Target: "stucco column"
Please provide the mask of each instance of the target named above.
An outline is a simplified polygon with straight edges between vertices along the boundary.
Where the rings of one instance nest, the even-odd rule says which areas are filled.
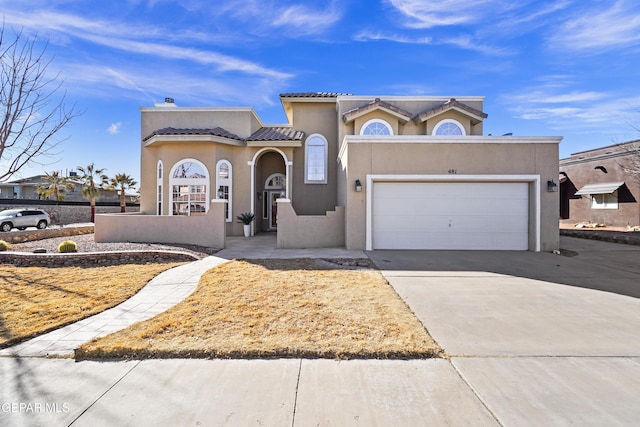
[[[248,165],[250,166],[250,207],[251,211],[255,216],[255,201],[254,197],[255,191],[255,161],[248,161]],[[251,224],[251,236],[255,235],[255,220]]]
[[[292,185],[291,187],[292,178],[291,176],[293,168],[292,169],[293,163],[293,161],[285,161],[285,165],[286,169],[285,173],[286,177],[286,194],[285,198],[289,200],[291,200],[292,196],[291,191],[292,193]]]

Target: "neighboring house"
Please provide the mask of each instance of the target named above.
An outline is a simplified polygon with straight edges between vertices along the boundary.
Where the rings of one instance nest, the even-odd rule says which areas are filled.
[[[574,224],[582,222],[598,223],[611,226],[633,226],[640,225],[640,176],[626,173],[623,166],[629,164],[640,155],[640,141],[630,141],[624,143],[594,149],[573,154],[568,158],[560,159],[560,218],[562,223]]]
[[[36,191],[38,187],[42,185],[47,186],[50,184],[45,180],[46,175],[38,175],[30,177],[6,182],[0,182],[0,199],[8,199],[37,200],[41,198]],[[82,182],[79,180],[76,172],[70,172],[68,177],[71,182],[75,184],[75,188],[64,191],[64,201],[71,202],[86,202],[87,200],[83,198],[81,192]],[[100,190],[100,197],[96,202],[119,202],[119,190]],[[133,190],[126,190],[125,194],[132,200],[137,198],[137,193]]]
[[[215,244],[224,245],[224,235],[241,236],[243,226],[234,220],[242,212],[254,212],[257,219],[252,225],[252,232],[276,231],[278,248],[338,246],[353,249],[493,249],[548,251],[558,249],[558,193],[547,190],[547,182],[557,179],[559,137],[483,136],[483,97],[450,97],[404,96],[375,97],[313,92],[281,94],[280,99],[289,123],[282,125],[264,125],[252,108],[177,107],[169,97],[164,104],[141,108],[141,212],[147,219],[105,217],[96,222],[96,240],[132,240],[147,241],[191,239],[191,243],[207,242],[203,235],[222,225]],[[171,223],[168,218],[193,216],[192,224],[182,220]],[[215,217],[207,222],[196,219],[205,215]],[[170,237],[172,228],[181,230]],[[127,229],[125,221],[136,224]]]

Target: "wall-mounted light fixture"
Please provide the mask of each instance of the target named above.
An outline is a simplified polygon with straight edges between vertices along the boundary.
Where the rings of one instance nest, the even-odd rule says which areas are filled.
[[[359,179],[356,179],[355,184],[355,191],[357,192],[361,192],[362,190],[362,185]]]
[[[556,183],[552,180],[548,181],[547,182],[547,191],[550,192],[556,192],[558,191],[558,187]]]
[[[218,197],[218,199],[224,199],[225,194],[224,190],[222,186],[220,186],[217,193]]]

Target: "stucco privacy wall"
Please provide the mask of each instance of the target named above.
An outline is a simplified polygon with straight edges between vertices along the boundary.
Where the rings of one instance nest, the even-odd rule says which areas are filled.
[[[298,216],[292,206],[290,200],[284,199],[278,199],[278,209],[279,225],[277,235],[277,248],[314,248],[337,247],[344,247],[344,207],[336,207],[335,211],[329,211],[324,215],[320,215]]]
[[[439,175],[444,179],[451,174],[476,176],[515,175],[538,175],[541,183],[539,190],[530,186],[529,220],[530,239],[529,250],[537,250],[535,243],[532,239],[538,234],[536,220],[538,208],[539,218],[540,251],[551,251],[559,247],[558,221],[558,192],[546,192],[546,180],[557,179],[559,137],[482,137],[468,136],[460,138],[452,137],[396,137],[392,139],[381,137],[346,136],[339,160],[346,176],[345,244],[347,249],[366,249],[366,235],[367,191],[356,192],[352,186],[357,178],[364,186],[368,175]],[[540,203],[536,202],[538,195]]]
[[[99,243],[104,242],[174,243],[190,244],[214,248],[225,248],[225,227],[224,200],[212,200],[208,214],[200,216],[163,216],[139,214],[108,214],[96,215],[95,222],[95,241]]]
[[[91,210],[89,204],[85,205],[61,205],[25,203],[15,199],[13,204],[0,204],[0,210],[19,208],[36,209],[43,209],[50,214],[52,225],[63,225],[79,223],[86,223],[90,222]],[[118,206],[102,206],[98,205],[96,208],[96,213],[119,213],[121,208]],[[126,206],[126,212],[139,212],[139,206]]]

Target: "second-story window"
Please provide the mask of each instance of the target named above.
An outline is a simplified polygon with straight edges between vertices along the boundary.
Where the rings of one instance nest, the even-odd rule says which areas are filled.
[[[368,121],[362,126],[360,134],[363,135],[394,135],[391,127],[386,121],[379,119],[373,119]]]
[[[462,136],[466,135],[464,128],[460,123],[455,120],[451,119],[444,119],[436,124],[433,131],[433,135],[444,136]]]
[[[328,148],[328,143],[324,136],[317,134],[312,134],[307,138],[305,145],[305,184],[327,184]]]

